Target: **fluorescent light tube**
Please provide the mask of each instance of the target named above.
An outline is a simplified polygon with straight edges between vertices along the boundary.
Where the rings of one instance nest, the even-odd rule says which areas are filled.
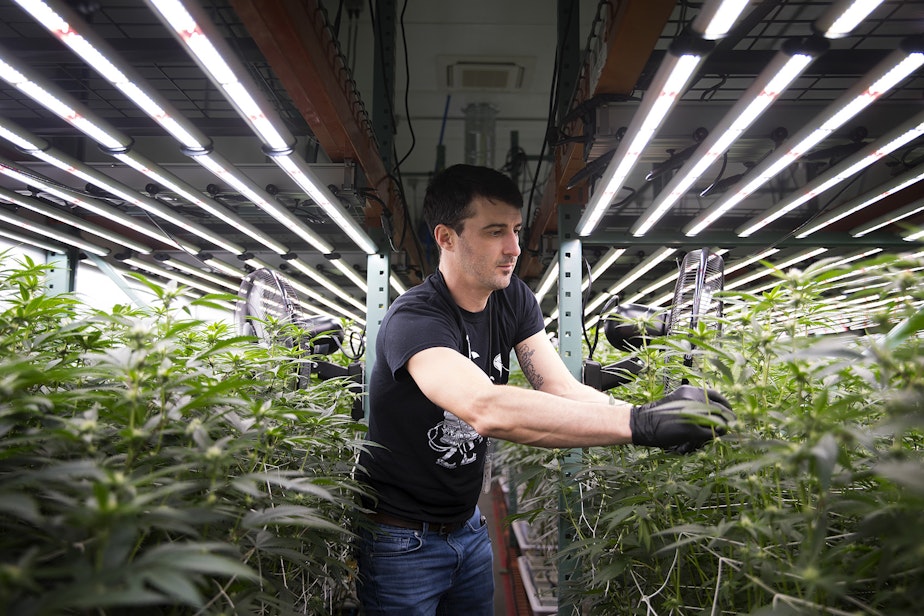
[[[813,25],[813,29],[830,39],[841,38],[848,35],[874,10],[881,4],[883,0],[840,0],[832,5]]]
[[[763,277],[769,275],[775,271],[781,271],[796,264],[822,254],[828,250],[827,248],[815,248],[802,252],[787,259],[782,262],[773,265],[769,268],[765,268],[751,274],[742,278],[737,279],[725,285],[725,290],[731,290]]]
[[[205,152],[193,154],[192,158],[208,169],[214,174],[234,188],[278,221],[284,224],[292,231],[323,254],[329,254],[333,252],[333,247],[325,240],[311,230],[288,210],[274,202],[273,198],[255,185],[250,179],[243,176],[227,161],[215,153]]]
[[[586,208],[577,225],[577,235],[587,236],[595,229],[624,185],[625,179],[634,167],[645,148],[676,101],[682,94],[692,76],[702,61],[702,52],[679,54],[676,43],[665,57],[619,145],[596,187]]]
[[[730,190],[729,195],[702,213],[682,230],[688,236],[695,236],[709,226],[821,141],[924,63],[924,53],[910,48],[893,51],[861,80],[831,104],[819,115],[789,140],[793,145],[780,147],[749,172],[747,177]],[[911,38],[903,43],[903,47],[910,46]]]
[[[365,306],[337,285],[322,275],[313,267],[301,261],[295,260],[291,264],[302,273],[315,281],[341,299],[357,308],[361,310],[365,310]]]
[[[172,280],[184,285],[198,289],[207,293],[216,293],[214,294],[226,293],[222,289],[208,285],[198,276],[194,277],[185,275],[135,258],[130,258],[123,261],[126,265],[140,269],[159,276],[168,280]]]
[[[689,158],[689,163],[661,190],[655,200],[629,231],[636,237],[644,235],[687,193],[692,186],[732,144],[812,62],[825,49],[813,48],[804,53],[799,51],[794,41],[789,41],[758,77]]]
[[[113,154],[115,158],[138,171],[162,187],[181,196],[185,200],[197,206],[265,246],[278,254],[288,254],[289,249],[252,225],[244,221],[220,204],[198,192],[199,191],[163,169],[158,165],[134,151],[130,150],[126,152]]]
[[[725,37],[731,29],[749,3],[749,0],[715,0],[705,4],[703,8],[694,19],[691,28],[699,33],[707,40],[713,40]]]
[[[536,290],[534,294],[537,301],[541,303],[544,297],[558,281],[559,267],[557,251],[553,256],[552,260],[539,282]]]
[[[831,214],[827,218],[837,215],[837,220],[871,205],[914,184],[924,180],[924,170],[914,169],[899,176],[856,199],[849,202]],[[924,199],[916,199],[907,205],[868,222],[851,230],[850,234],[854,237],[861,237],[908,217],[916,214],[924,210]],[[824,220],[825,224],[830,224],[834,220]]]
[[[158,230],[136,222],[130,217],[110,207],[91,199],[84,199],[44,181],[34,175],[23,172],[4,159],[0,159],[0,173],[40,189],[68,202],[93,212],[105,218],[116,222],[163,243],[179,248],[171,239]],[[67,223],[80,228],[84,225],[85,230],[142,253],[147,253],[152,251],[146,246],[105,230],[82,219],[50,207],[33,200],[27,200],[16,193],[2,189],[0,193],[7,199],[39,212],[39,207],[44,209],[43,214],[54,217],[63,221],[67,218]],[[14,199],[22,199],[21,203]]]
[[[891,131],[878,140],[865,146],[859,151],[848,157],[795,191],[779,202],[738,228],[736,232],[739,237],[748,237],[760,229],[842,182],[847,180],[902,146],[924,134],[924,111]],[[812,227],[802,230],[797,238],[805,237],[833,221],[816,227],[823,219],[811,220]],[[840,206],[836,211],[842,211]]]
[[[128,147],[131,142],[118,139],[119,132],[101,120],[92,121],[75,111],[80,105],[65,93],[52,94],[55,89],[37,77],[27,75],[24,68],[16,64],[16,55],[4,48],[0,48],[0,77],[25,94],[38,102],[65,121],[71,124],[106,147],[114,150]]]
[[[264,97],[255,98],[252,93],[259,91],[238,59],[219,35],[198,6],[174,0],[148,0],[150,4],[196,59],[202,69],[223,92],[241,116],[264,142],[264,150],[327,214],[367,255],[377,254],[377,245],[346,211],[324,184],[312,173],[308,164],[291,150],[295,139],[284,126],[276,111],[267,103]]]
[[[64,252],[60,245],[54,245],[46,242],[42,239],[29,237],[4,228],[0,228],[0,236],[13,241],[19,244],[25,244],[53,253],[59,254]]]
[[[622,290],[662,262],[676,252],[676,249],[666,247],[657,250],[646,258],[612,286],[605,292],[600,294],[585,307],[584,314],[586,316],[593,313],[597,307],[614,295],[618,294]]]
[[[109,250],[86,241],[78,237],[66,234],[46,225],[28,220],[18,214],[12,214],[1,208],[0,209],[0,220],[20,228],[37,234],[45,238],[53,239],[65,244],[76,247],[86,252],[101,256],[105,256],[109,254]]]
[[[188,49],[202,69],[225,94],[241,115],[261,137],[270,149],[279,151],[291,149],[293,141],[291,135],[277,122],[271,120],[268,105],[261,106],[250,93],[258,91],[222,38],[214,33],[211,24],[197,7],[189,6],[176,0],[149,0],[149,4]]]
[[[335,204],[337,199],[316,175],[305,162],[293,154],[289,153],[280,155],[270,155],[273,159],[312,199],[333,221],[340,228],[368,255],[377,253],[377,246],[353,218],[347,215],[343,208]]]

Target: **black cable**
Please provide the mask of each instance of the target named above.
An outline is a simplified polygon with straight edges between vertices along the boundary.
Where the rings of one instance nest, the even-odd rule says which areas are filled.
[[[590,297],[593,285],[592,270],[588,259],[582,257],[582,262],[587,273],[588,281],[588,286],[586,292],[582,295],[581,310],[580,316],[581,320],[582,334],[585,341],[589,348],[588,359],[592,359],[595,351],[596,346],[599,340],[599,319],[595,331],[593,343],[591,343],[585,324],[583,316],[584,312],[584,308],[587,304]]]
[[[554,125],[556,116],[559,84],[559,78],[561,59],[561,51],[564,41],[564,37],[570,28],[571,20],[575,9],[572,7],[568,14],[568,20],[557,41],[553,65],[553,75],[550,91],[549,104],[545,135],[540,150],[530,192],[526,210],[524,236],[528,238],[532,221],[532,212],[539,175],[548,142],[548,136]]]
[[[715,178],[709,186],[700,193],[700,196],[704,195],[709,193],[724,176],[726,170],[728,159],[728,154],[727,149],[723,154],[721,167],[718,173]]]
[[[850,177],[838,191],[812,216],[807,220],[768,247],[773,248],[781,242],[794,236],[801,230],[810,225],[821,216],[831,211],[833,202],[839,197],[853,184],[863,176],[865,172],[861,172]]]
[[[413,151],[416,145],[416,137],[411,120],[409,106],[409,92],[410,78],[409,63],[406,33],[404,19],[405,12],[409,3],[405,0],[400,16],[399,20],[402,42],[404,53],[404,61],[406,77],[404,99],[406,119],[411,138],[411,143],[407,152],[395,165],[396,171],[400,167]]]

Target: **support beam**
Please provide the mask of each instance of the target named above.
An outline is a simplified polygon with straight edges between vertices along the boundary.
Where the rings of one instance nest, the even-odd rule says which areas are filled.
[[[568,369],[577,380],[582,382],[583,354],[582,338],[583,320],[581,284],[582,286],[583,264],[581,240],[575,231],[580,215],[580,207],[572,205],[562,205],[558,207],[559,219],[559,283],[558,287],[560,319],[559,336],[559,353]],[[560,518],[559,527],[558,587],[559,591],[558,614],[563,616],[573,614],[575,606],[566,604],[562,596],[573,590],[574,579],[579,570],[580,564],[569,549],[576,537],[572,522],[579,518],[581,503],[567,497],[578,493],[572,488],[575,476],[582,467],[583,453],[581,449],[572,449],[563,456],[561,472],[564,484],[560,493],[560,509],[567,513]]]
[[[233,7],[288,92],[295,106],[308,123],[324,152],[332,162],[355,161],[364,174],[370,188],[376,191],[390,214],[393,229],[414,228],[413,221],[404,222],[407,213],[377,145],[360,96],[353,86],[350,73],[318,0],[232,0]],[[410,266],[408,277],[413,285],[422,280],[415,271],[424,272],[422,256],[412,233],[398,235],[399,248],[407,252]],[[368,200],[366,210],[366,227],[381,228],[382,207],[374,200]]]

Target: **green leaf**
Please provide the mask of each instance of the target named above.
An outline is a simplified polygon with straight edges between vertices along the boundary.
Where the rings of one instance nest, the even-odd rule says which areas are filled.
[[[883,346],[889,350],[893,351],[909,338],[924,328],[924,308],[921,308],[914,314],[901,322],[890,330],[882,340]]]
[[[139,567],[167,567],[184,571],[229,577],[240,577],[244,579],[255,580],[260,578],[255,572],[241,563],[238,559],[223,555],[220,552],[234,552],[231,545],[220,543],[167,543],[155,547],[143,553],[136,561]]]

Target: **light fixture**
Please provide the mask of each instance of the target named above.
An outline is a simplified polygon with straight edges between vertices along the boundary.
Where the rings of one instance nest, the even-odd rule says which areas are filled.
[[[694,19],[691,28],[698,33],[706,40],[716,40],[726,36],[749,3],[749,0],[722,0],[706,3]]]
[[[662,262],[675,253],[677,249],[673,248],[664,247],[657,250],[643,260],[614,284],[605,291],[589,302],[584,311],[585,316],[592,313],[598,307],[611,297],[618,294],[622,290]]]
[[[217,294],[226,293],[222,289],[206,284],[200,276],[188,276],[181,273],[158,266],[136,258],[129,258],[124,260],[125,264],[172,281],[209,293]]]
[[[117,67],[114,61],[115,55],[109,45],[90,28],[82,28],[80,33],[75,28],[84,24],[82,20],[68,7],[60,2],[36,0],[14,0],[62,42],[70,48],[90,66],[121,91],[140,108],[162,126],[187,148],[207,148],[211,142],[196,131],[189,131],[172,116],[172,110],[156,101],[157,96],[151,96],[139,86],[144,81],[133,73],[132,69],[125,65]]]
[[[187,201],[197,206],[278,254],[288,254],[289,249],[268,235],[229,211],[221,204],[203,195],[195,189],[134,150],[112,154],[115,158],[138,171],[165,189],[174,192]]]
[[[905,206],[873,220],[855,229],[851,230],[850,234],[855,237],[861,237],[869,233],[924,211],[924,198],[918,198]],[[909,183],[915,183],[924,179],[924,171],[915,177],[914,181]]]
[[[865,146],[861,150],[846,158],[812,180],[770,208],[738,228],[736,232],[739,237],[746,237],[842,182],[852,177],[897,149],[924,134],[924,111],[889,132],[880,139]],[[800,238],[805,237],[817,230],[814,226],[820,224],[821,220],[812,221],[813,227],[802,231],[796,237]]]
[[[809,249],[790,257],[779,263],[773,264],[768,268],[764,268],[749,275],[735,280],[725,285],[725,290],[731,290],[740,287],[770,274],[775,271],[781,271],[803,261],[807,260],[824,253],[829,249],[821,247],[819,248]]]
[[[534,294],[538,303],[541,303],[546,295],[558,281],[559,267],[557,251],[553,256],[549,266],[544,273],[538,284]]]
[[[272,197],[237,172],[233,165],[211,150],[211,141],[157,92],[126,63],[72,11],[60,2],[35,0],[17,0],[27,11],[169,132],[182,144],[186,153],[243,194],[325,255],[333,253],[332,247],[287,210],[276,204]],[[280,254],[289,254],[289,250],[262,232],[204,198],[195,191],[131,150],[129,139],[118,139],[121,146],[109,149],[111,154],[155,181],[209,212]],[[230,98],[266,143],[268,153],[276,155],[287,150],[294,139],[285,130],[280,120],[272,121],[263,116],[245,87],[226,81]],[[333,195],[314,175],[306,163],[293,160],[289,167],[299,173],[295,178],[306,190],[311,187],[310,195],[367,253],[376,252],[375,246],[356,223],[335,204]],[[221,56],[213,55],[203,68],[208,74],[212,68],[220,74],[234,75]],[[365,282],[355,271],[335,261],[334,265],[365,292]],[[192,35],[194,48],[208,49],[212,44],[200,32]],[[172,15],[180,15],[186,10],[174,3]],[[218,245],[230,250],[231,245],[226,242]],[[239,246],[233,253],[240,254],[245,251]]]
[[[625,254],[626,248],[614,248],[609,249],[592,267],[588,279],[585,279],[582,284],[582,291],[586,290],[589,286],[611,267],[617,260]]]
[[[106,191],[193,234],[217,246],[234,254],[244,253],[244,248],[238,244],[229,241],[200,225],[189,221],[153,199],[141,195],[129,187],[69,156],[52,148],[30,152],[30,154],[56,167]]]
[[[352,305],[360,310],[364,310],[365,306],[345,291],[339,286],[320,274],[314,267],[299,260],[292,260],[291,265],[341,299]]]
[[[37,234],[45,238],[52,239],[98,256],[105,256],[111,252],[107,249],[86,241],[78,237],[69,235],[46,225],[31,221],[17,214],[12,214],[0,208],[0,221]]]
[[[355,244],[367,254],[375,254],[378,250],[376,245],[366,233],[350,215],[341,207],[335,204],[336,198],[311,169],[307,163],[290,151],[282,154],[278,154],[268,151],[269,156],[293,179],[332,220],[339,227],[352,239]]]
[[[588,236],[595,229],[623,187],[626,178],[635,166],[640,156],[675,103],[679,99],[702,60],[706,50],[701,40],[699,50],[680,51],[680,43],[675,41],[658,70],[627,130],[594,190],[590,200],[576,227],[579,236]]]
[[[222,261],[210,256],[211,257],[202,258],[202,262],[214,270],[222,272],[227,275],[239,279],[243,278],[247,274],[243,270],[233,267]]]
[[[368,292],[368,287],[367,283],[352,266],[341,258],[330,258],[330,255],[325,255],[330,261],[333,266],[356,285],[364,294]],[[403,293],[404,289],[402,285],[397,280],[397,278],[393,277],[392,286],[399,294]]]
[[[689,159],[693,164],[687,163],[658,194],[646,211],[635,223],[629,231],[636,237],[644,235],[661,218],[687,193],[697,179],[703,175],[713,164],[761,115],[772,103],[811,63],[821,53],[826,49],[828,45],[817,39],[809,39],[805,41],[788,40],[771,62],[752,83],[714,129],[699,145]]]
[[[77,111],[78,106],[72,98],[62,92],[54,93],[55,89],[44,81],[35,76],[29,76],[22,67],[16,66],[16,55],[0,46],[0,77],[16,88],[83,132],[108,148],[117,149],[128,147],[131,143],[120,139],[116,130],[107,123],[99,119],[92,121]]]
[[[906,39],[899,49],[891,53],[863,78],[835,101],[788,141],[796,144],[789,147],[780,147],[751,170],[746,177],[731,190],[729,195],[706,210],[682,230],[688,236],[695,236],[706,228],[803,155],[854,116],[892,88],[924,63],[924,53],[912,47],[914,39]]]
[[[293,232],[323,254],[333,253],[333,247],[299,220],[287,209],[274,202],[273,198],[258,187],[250,180],[237,173],[232,164],[214,152],[190,152],[192,158],[215,175],[246,197],[279,222],[285,225]]]
[[[46,237],[41,239],[37,238],[29,237],[8,229],[0,227],[0,236],[13,241],[19,244],[25,244],[53,253],[59,254],[64,252],[60,245],[54,245],[45,241]]]
[[[227,240],[205,228],[179,215],[155,200],[144,196],[129,187],[49,145],[45,140],[33,135],[11,120],[0,117],[0,135],[13,143],[18,145],[28,153],[84,181],[99,187],[124,200],[129,202],[232,253],[237,254],[244,252],[243,247]],[[32,146],[28,149],[23,148],[24,145]]]
[[[866,193],[843,204],[835,209],[812,220],[796,233],[796,237],[801,239],[818,231],[861,210],[869,207],[887,197],[924,179],[924,170],[918,169],[913,169],[885,183]],[[855,237],[861,237],[871,232],[921,211],[924,207],[920,199],[905,207],[888,213],[852,230],[851,235]]]
[[[173,258],[169,258],[165,262],[173,268],[205,280],[236,293],[239,287],[239,283],[233,283],[205,271],[198,267],[193,266]]]
[[[211,35],[210,22],[202,16],[197,7],[189,6],[178,0],[149,0],[148,4],[161,18],[190,52],[200,67],[226,94],[229,100],[237,109],[240,115],[250,123],[266,143],[274,150],[281,150],[291,147],[291,141],[285,138],[285,128],[275,125],[250,94],[258,89],[246,87],[243,81],[250,81],[241,75],[231,66],[233,55],[226,47],[221,37]]]
[[[839,0],[831,5],[827,11],[813,23],[813,29],[830,39],[841,38],[851,33],[859,23],[881,4],[883,0]]]
[[[396,292],[399,295],[403,294],[407,290],[398,278],[392,273],[389,278],[390,285]]]
[[[48,205],[38,200],[27,197],[0,187],[0,197],[6,201],[77,228],[142,254],[149,254],[153,250],[146,245],[128,238],[62,210]],[[7,173],[7,167],[0,162],[0,172],[20,180],[23,176]],[[96,212],[104,218],[109,208],[100,206]],[[31,184],[44,190],[46,188],[38,182],[32,180]],[[62,198],[69,196],[62,193]],[[122,213],[116,211],[117,215]]]
[[[115,221],[124,226],[166,244],[180,248],[178,243],[158,229],[139,222],[118,210],[95,200],[86,198],[69,190],[64,189],[50,181],[46,181],[34,174],[25,171],[7,159],[0,157],[0,173],[17,180],[23,182],[24,186],[32,186],[57,197],[67,202],[92,212],[106,219]]]
[[[725,36],[749,3],[745,0],[710,0],[705,3],[691,26],[693,35],[675,39],[671,44],[626,132],[602,176],[576,228],[578,235],[587,236],[595,229],[624,185],[625,180],[668,113],[682,94],[693,75],[712,46],[710,41]]]
[[[314,201],[365,253],[370,255],[378,252],[376,244],[346,211],[326,186],[314,174],[307,163],[293,151],[294,138],[284,125],[276,112],[262,96],[255,98],[253,94],[259,91],[240,62],[198,6],[176,0],[149,0],[148,3],[175,34],[192,55],[200,67],[223,92],[228,100],[264,143],[264,152],[298,184]]]

